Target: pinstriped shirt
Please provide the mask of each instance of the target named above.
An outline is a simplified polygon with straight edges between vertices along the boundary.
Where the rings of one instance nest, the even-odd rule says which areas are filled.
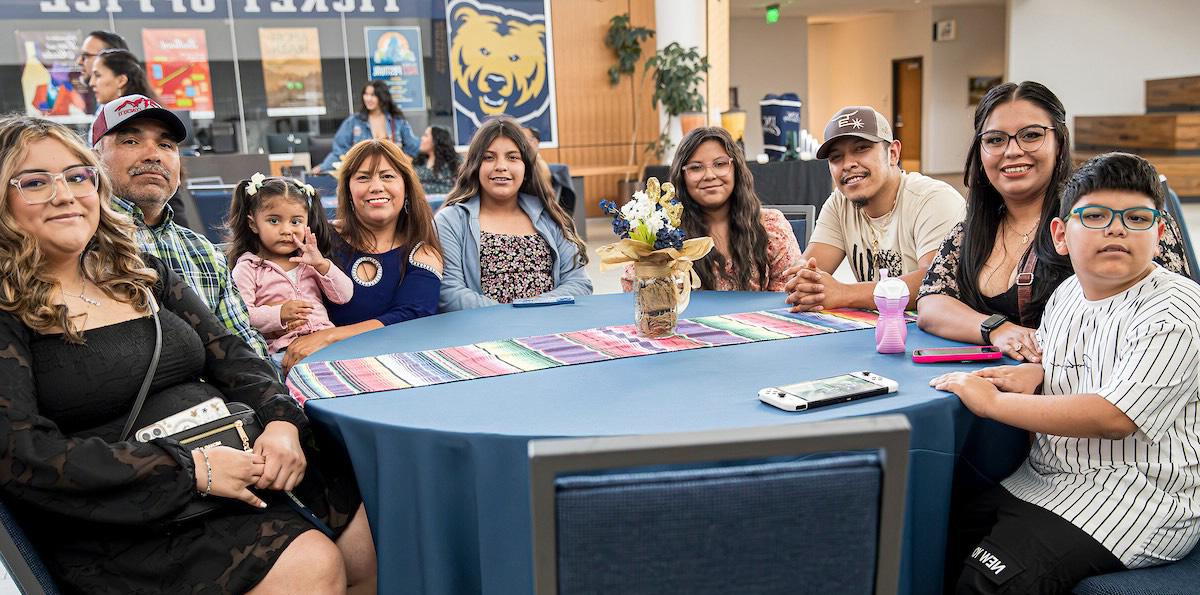
[[[169,205],[164,205],[164,218],[158,225],[148,226],[140,208],[124,199],[113,197],[112,204],[114,211],[132,217],[137,229],[135,239],[141,250],[158,257],[181,276],[231,332],[245,340],[262,358],[267,356],[266,344],[260,333],[250,324],[248,311],[232,280],[224,255],[206,238],[187,228],[173,223],[173,213]]]
[[[1200,285],[1156,265],[1144,280],[1120,294],[1099,301],[1087,301],[1075,276],[1065,280],[1048,301],[1038,335],[1043,352],[1044,394],[1098,394],[1125,413],[1138,427],[1132,435],[1121,440],[1085,439],[1037,434],[1026,462],[1002,485],[1016,497],[1054,512],[1095,538],[1128,567],[1137,568],[1174,561],[1186,555],[1200,539],[1200,373],[1200,322]]]

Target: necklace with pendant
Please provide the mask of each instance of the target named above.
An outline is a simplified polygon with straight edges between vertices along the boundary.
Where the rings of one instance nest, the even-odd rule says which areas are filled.
[[[86,296],[85,293],[87,286],[87,279],[81,272],[81,289],[78,294],[74,294],[67,291],[64,286],[60,283],[60,292],[66,297],[71,297],[79,299],[92,306],[100,306],[101,302],[97,299]]]
[[[1028,245],[1030,236],[1038,227],[1039,223],[1037,223],[1026,232],[1023,233],[1013,227],[1010,222],[1009,227],[1013,229],[1016,233],[1022,236],[1022,245]]]

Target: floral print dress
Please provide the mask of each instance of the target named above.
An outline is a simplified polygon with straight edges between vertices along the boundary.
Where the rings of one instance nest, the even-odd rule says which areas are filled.
[[[553,274],[554,259],[548,243],[540,234],[520,235],[496,234],[481,231],[480,260],[481,284],[483,294],[501,303],[510,303],[516,299],[536,297],[555,288]]]

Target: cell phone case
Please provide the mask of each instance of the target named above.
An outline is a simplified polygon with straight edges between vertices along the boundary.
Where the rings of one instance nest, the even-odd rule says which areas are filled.
[[[170,436],[193,427],[199,426],[229,415],[229,411],[225,403],[219,398],[213,398],[200,404],[155,422],[137,430],[134,435],[140,442],[148,442],[156,438]]]
[[[964,363],[995,360],[1003,358],[1003,354],[999,350],[992,352],[982,352],[970,354],[952,354],[928,353],[919,355],[915,349],[911,360],[915,363],[943,363],[947,362]]]

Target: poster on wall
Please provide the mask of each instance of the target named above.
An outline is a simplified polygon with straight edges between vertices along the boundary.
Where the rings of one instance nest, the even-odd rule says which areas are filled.
[[[259,28],[259,36],[263,75],[267,101],[267,113],[268,117],[323,115],[327,112],[324,103],[318,28]]]
[[[392,99],[396,106],[402,110],[414,110],[421,111],[426,110],[424,77],[420,28],[413,26],[402,27],[364,27],[369,80],[383,80],[388,86]]]
[[[193,119],[214,119],[213,96],[205,33],[204,29],[144,29],[142,33],[147,75],[151,86],[160,99],[160,103],[166,108],[190,111]]]
[[[27,115],[40,116],[62,123],[90,123],[93,118],[86,110],[85,97],[80,93],[79,70],[75,63],[80,44],[80,31],[15,31],[18,50],[18,57],[22,64],[20,84],[22,88],[24,111]]]
[[[449,53],[456,142],[460,147],[467,145],[480,124],[489,117],[504,114],[511,116],[527,127],[536,128],[540,134],[542,147],[557,147],[557,119],[554,89],[554,74],[549,0],[450,0],[446,8]]]

